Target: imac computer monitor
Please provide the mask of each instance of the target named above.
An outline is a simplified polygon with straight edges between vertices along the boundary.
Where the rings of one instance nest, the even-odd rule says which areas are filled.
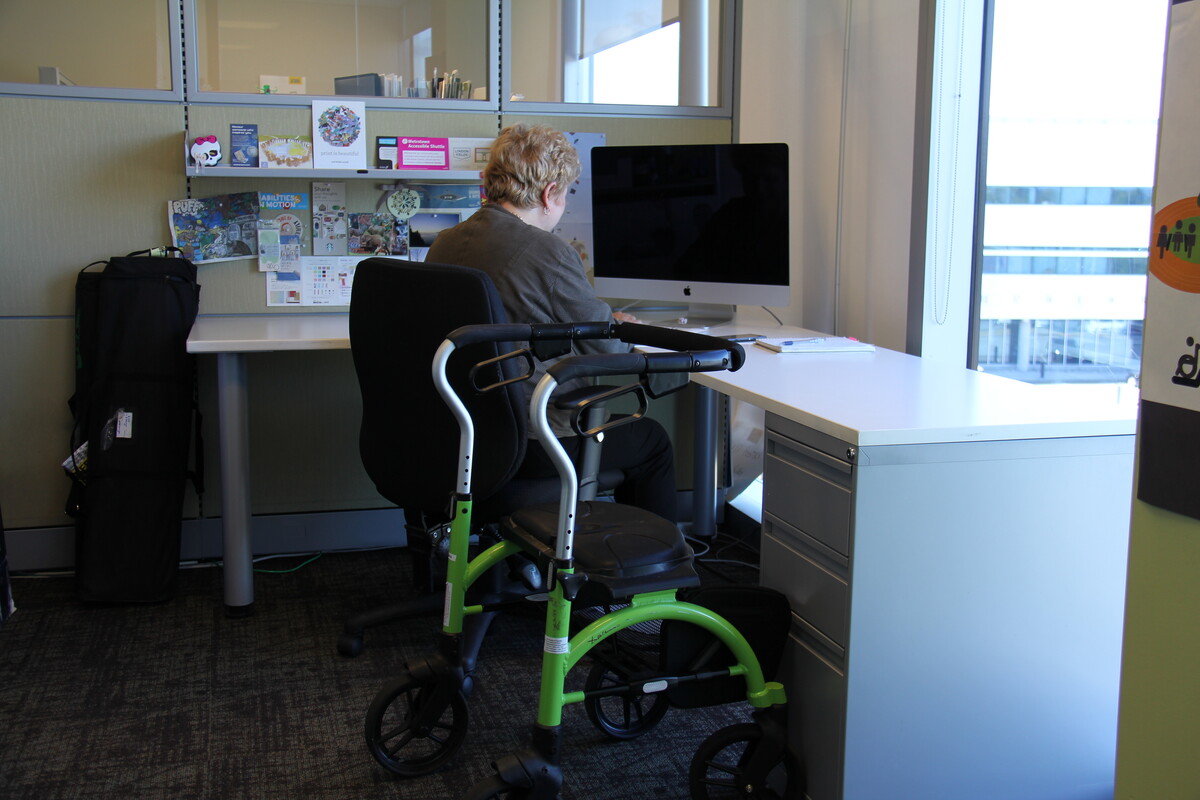
[[[776,143],[598,147],[592,150],[591,168],[595,292],[601,297],[680,304],[754,305],[784,307],[790,305],[789,268],[787,144]]]

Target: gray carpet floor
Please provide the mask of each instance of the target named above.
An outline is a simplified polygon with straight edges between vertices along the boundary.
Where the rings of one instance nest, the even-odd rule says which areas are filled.
[[[232,620],[223,614],[221,570],[213,568],[182,570],[176,599],[152,606],[84,606],[75,601],[73,577],[15,577],[16,613],[0,631],[0,796],[6,800],[76,798],[455,798],[490,772],[490,761],[525,745],[535,713],[542,625],[537,610],[501,615],[491,629],[481,655],[466,744],[451,764],[433,775],[412,779],[396,778],[373,761],[364,744],[363,721],[368,704],[385,681],[399,674],[405,661],[434,651],[437,620],[423,617],[369,631],[364,654],[354,659],[338,656],[335,645],[345,617],[409,591],[409,564],[405,552],[389,551],[327,554],[301,567],[302,557],[261,562],[256,577],[256,615]],[[580,705],[565,710],[564,800],[622,800],[687,798],[687,767],[699,742],[719,727],[749,720],[749,707],[742,703],[698,710],[672,709],[650,734],[626,743],[609,739],[591,725]],[[704,569],[705,581],[754,580],[748,571],[721,566],[722,576]]]

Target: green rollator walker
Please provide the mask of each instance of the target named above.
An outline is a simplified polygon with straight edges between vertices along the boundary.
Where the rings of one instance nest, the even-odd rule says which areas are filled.
[[[556,388],[574,379],[634,376],[634,381],[618,388],[601,386],[575,393],[567,400],[576,434],[601,441],[605,431],[643,416],[650,397],[660,396],[653,376],[740,368],[745,356],[739,345],[715,337],[624,322],[542,325],[471,325],[452,332],[438,350],[433,365],[434,384],[460,426],[459,467],[450,533],[440,652],[410,665],[404,675],[381,689],[367,714],[366,735],[373,756],[388,769],[403,775],[425,774],[445,764],[457,751],[467,735],[466,675],[459,650],[466,618],[495,609],[469,600],[472,586],[515,555],[533,559],[548,593],[538,712],[530,747],[495,761],[495,773],[468,790],[465,799],[518,798],[556,800],[564,781],[559,756],[564,706],[583,702],[593,723],[615,738],[633,738],[656,724],[677,695],[686,707],[713,703],[695,701],[698,682],[715,682],[702,693],[723,703],[740,694],[752,705],[754,722],[720,729],[700,745],[689,770],[691,797],[799,798],[803,779],[799,761],[787,748],[785,691],[780,684],[767,681],[754,645],[711,604],[681,600],[677,593],[699,586],[690,548],[674,523],[632,506],[587,499],[593,467],[584,456],[582,489],[577,468],[550,429],[549,411]],[[475,423],[446,369],[456,351],[480,343],[567,341],[585,338],[611,338],[666,351],[574,356],[553,363],[533,391],[528,422],[560,475],[560,501],[519,509],[501,521],[499,540],[472,556],[470,547]],[[530,378],[534,370],[529,348],[519,348],[476,364],[470,371],[476,391],[486,394]],[[657,664],[612,657],[617,635],[635,625],[661,621],[660,659]],[[583,691],[566,691],[566,676],[587,655],[597,662]],[[626,394],[637,398],[637,412],[606,418],[596,410]],[[572,635],[572,607],[606,610]],[[777,597],[773,617],[787,623],[786,601]]]

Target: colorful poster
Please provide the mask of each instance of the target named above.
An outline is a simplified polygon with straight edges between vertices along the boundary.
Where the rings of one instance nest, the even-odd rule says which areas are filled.
[[[348,251],[348,225],[345,195],[346,189],[345,184],[340,182],[313,182],[312,187],[312,255],[317,256],[331,256],[346,255]]]
[[[303,193],[259,193],[259,271],[293,271],[297,269],[300,257],[310,248],[310,222],[311,218],[308,194]]]
[[[360,101],[335,100],[331,101],[313,101],[312,106],[312,118],[313,166],[318,169],[367,169],[367,138],[365,128],[365,103]]]
[[[390,212],[381,213],[353,213],[349,215],[348,253],[352,254],[377,255],[406,255],[408,251],[409,233],[407,220],[397,220]]]
[[[250,257],[257,255],[258,192],[248,192],[207,198],[170,201],[168,205],[168,218],[173,244],[181,250],[183,257],[195,263],[200,263]]]
[[[1200,519],[1200,493],[1194,487],[1200,449],[1200,241],[1200,150],[1195,143],[1195,132],[1200,124],[1200,105],[1196,102],[1195,87],[1200,75],[1200,29],[1195,25],[1200,3],[1177,3],[1172,5],[1170,31],[1164,72],[1154,216],[1149,245],[1146,312],[1142,348],[1138,499],[1153,505]]]

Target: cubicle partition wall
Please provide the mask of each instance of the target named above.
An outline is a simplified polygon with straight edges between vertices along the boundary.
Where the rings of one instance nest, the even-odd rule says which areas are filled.
[[[0,460],[0,486],[4,487],[10,551],[22,568],[68,566],[72,555],[72,524],[63,509],[69,481],[61,474],[72,420],[66,403],[73,391],[73,288],[77,272],[90,262],[170,243],[167,201],[241,191],[309,192],[313,177],[302,172],[277,176],[256,169],[235,177],[188,174],[187,136],[216,135],[227,148],[230,123],[249,123],[284,135],[311,132],[311,98],[299,98],[293,105],[105,99],[5,95],[0,86],[0,184],[8,187],[0,220],[0,341],[0,400],[7,412],[0,419],[4,448]],[[348,352],[254,354],[247,357],[253,512],[257,515],[332,512],[385,506],[362,470],[357,456],[359,401]],[[515,116],[488,107],[478,111],[368,107],[366,134],[493,137],[504,124],[537,120],[561,129],[603,133],[610,144],[730,142],[733,128],[730,118],[586,115]],[[345,313],[346,308],[267,308],[263,276],[253,258],[200,264],[201,314]],[[215,367],[210,357],[199,358],[204,433],[216,453]],[[343,176],[349,204],[373,209],[384,191],[377,176]],[[209,491],[201,502],[189,494],[184,517],[216,520],[221,514],[219,492]],[[220,486],[216,457],[207,459],[206,486]]]

